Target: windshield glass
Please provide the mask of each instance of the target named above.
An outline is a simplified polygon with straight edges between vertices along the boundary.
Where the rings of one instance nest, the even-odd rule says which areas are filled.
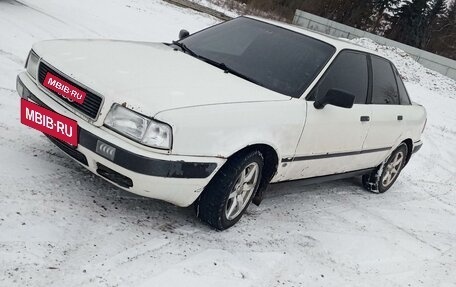
[[[335,52],[335,47],[313,38],[286,29],[249,18],[240,17],[230,21],[214,26],[190,36],[181,41],[191,52],[212,64],[219,63],[221,68],[226,67],[239,76],[266,88],[291,97],[300,97],[304,91]]]

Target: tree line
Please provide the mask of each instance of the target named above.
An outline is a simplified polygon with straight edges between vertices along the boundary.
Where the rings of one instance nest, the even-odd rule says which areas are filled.
[[[249,13],[260,11],[291,22],[296,9],[301,10],[360,29],[368,31],[388,38],[456,60],[456,0],[234,0],[243,3]]]

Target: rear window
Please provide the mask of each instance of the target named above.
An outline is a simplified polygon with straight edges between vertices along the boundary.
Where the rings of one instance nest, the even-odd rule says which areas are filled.
[[[397,82],[399,92],[400,102],[401,105],[411,105],[411,102],[407,91],[399,73],[395,67],[394,66],[394,70]]]
[[[376,56],[372,56],[373,83],[372,100],[372,104],[399,104],[399,97],[397,84],[393,70],[391,64],[386,60]]]

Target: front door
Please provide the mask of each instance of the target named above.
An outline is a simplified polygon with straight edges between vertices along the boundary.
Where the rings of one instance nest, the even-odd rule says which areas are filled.
[[[370,125],[371,110],[367,103],[369,76],[367,55],[361,52],[346,50],[341,52],[330,66],[319,82],[309,95],[308,99],[306,122],[293,159],[288,159],[290,165],[286,178],[290,180],[340,173],[362,169],[370,167],[366,160],[362,150]],[[321,109],[317,109],[313,106],[313,102],[326,94],[331,89],[337,89],[355,95],[355,104],[349,109],[328,105]]]

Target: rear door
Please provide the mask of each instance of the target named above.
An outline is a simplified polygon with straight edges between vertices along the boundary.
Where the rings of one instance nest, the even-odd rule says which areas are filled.
[[[287,175],[287,179],[298,179],[346,172],[365,168],[366,164],[361,153],[363,144],[369,128],[370,107],[366,104],[367,100],[369,79],[367,54],[357,51],[343,50],[339,54],[308,97],[306,123],[299,143],[294,158],[290,160],[290,166]],[[331,89],[338,89],[355,95],[355,102],[352,108],[348,109],[327,105],[322,109],[316,109],[313,105],[314,101],[325,95]]]
[[[370,128],[363,147],[364,150],[383,149],[383,152],[375,153],[372,159],[374,164],[379,164],[388,154],[391,148],[397,144],[401,140],[401,136],[404,128],[404,122],[405,116],[404,111],[399,94],[399,89],[393,65],[387,60],[372,54],[370,57],[372,65],[372,94],[369,100],[372,112]],[[405,101],[405,97],[401,100]]]

